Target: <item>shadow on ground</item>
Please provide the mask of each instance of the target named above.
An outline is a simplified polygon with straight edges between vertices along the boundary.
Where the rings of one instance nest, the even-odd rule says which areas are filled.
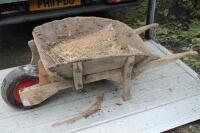
[[[32,29],[39,23],[33,22],[35,23],[28,23],[13,25],[0,27],[0,69],[2,69],[20,65],[25,64],[27,64],[31,58],[31,54],[27,44],[28,40],[30,40],[32,37],[31,33]]]

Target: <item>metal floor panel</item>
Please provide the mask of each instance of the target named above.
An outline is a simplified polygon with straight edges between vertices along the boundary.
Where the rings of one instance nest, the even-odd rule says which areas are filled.
[[[11,132],[20,133],[45,133],[59,133],[74,132],[89,133],[87,132],[96,133],[118,133],[135,132],[133,133],[145,132],[152,133],[165,131],[178,126],[200,119],[200,80],[197,74],[186,65],[180,61],[176,61],[167,65],[155,68],[147,71],[132,81],[132,100],[123,103],[121,96],[122,90],[120,85],[110,81],[102,81],[90,84],[85,86],[86,92],[84,93],[76,91],[66,90],[65,93],[60,93],[41,106],[31,110],[22,111],[13,109],[5,104],[0,97],[0,132],[3,133]],[[101,110],[86,119],[80,119],[74,123],[68,124],[65,123],[55,127],[51,125],[71,118],[89,107],[95,100],[97,95],[98,96],[102,94],[104,94],[104,99],[102,105]],[[145,42],[146,44],[151,51],[160,55],[170,54],[166,49],[152,41]],[[3,78],[11,69],[10,69],[0,71],[0,83]]]

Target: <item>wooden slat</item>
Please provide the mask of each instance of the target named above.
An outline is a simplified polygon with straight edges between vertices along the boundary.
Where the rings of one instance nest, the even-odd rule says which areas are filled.
[[[169,55],[165,56],[160,58],[161,59],[156,59],[152,61],[150,61],[145,64],[140,65],[140,64],[136,67],[134,71],[136,76],[137,75],[138,75],[146,70],[150,69],[163,65],[165,65],[178,59],[182,58],[186,56],[196,56],[199,54],[195,51],[187,51],[189,52],[185,52]]]
[[[68,81],[64,82],[57,82],[49,84],[44,85],[40,86],[42,85],[35,85],[28,88],[28,90],[25,90],[19,93],[20,95],[21,100],[24,106],[31,106],[36,105],[44,101],[51,96],[55,95],[58,91],[63,89],[66,88],[72,87],[72,82]]]
[[[154,23],[152,24],[146,25],[142,27],[140,27],[136,29],[134,29],[134,31],[136,34],[140,34],[145,32],[145,31],[149,29],[158,27],[160,25],[158,23]]]
[[[76,62],[74,63],[73,64],[73,80],[75,89],[78,90],[83,88],[83,80],[82,82],[83,77],[83,73],[82,62]]]
[[[131,94],[130,93],[132,85],[131,86],[132,70],[134,65],[135,59],[135,57],[133,56],[129,57],[128,57],[126,62],[125,63],[123,70],[123,100],[126,101],[130,99],[131,98]]]

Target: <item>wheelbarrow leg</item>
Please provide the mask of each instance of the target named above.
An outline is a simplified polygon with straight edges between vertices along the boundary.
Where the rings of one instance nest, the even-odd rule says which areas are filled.
[[[38,63],[39,57],[40,59],[39,54],[37,48],[34,41],[32,40],[28,42],[28,44],[31,50],[32,54],[32,58],[30,64],[33,65],[37,65]]]
[[[73,63],[73,75],[74,87],[77,91],[78,90],[83,88],[83,79],[82,81],[83,75],[83,71],[82,62],[77,62]]]
[[[131,77],[133,66],[134,66],[135,58],[133,55],[132,57],[128,57],[126,62],[125,63],[123,70],[123,100],[126,101],[131,99]]]

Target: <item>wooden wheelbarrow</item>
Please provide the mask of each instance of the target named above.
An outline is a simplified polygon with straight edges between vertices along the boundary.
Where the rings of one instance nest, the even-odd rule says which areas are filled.
[[[10,103],[8,93],[6,98],[5,94],[3,97],[6,102],[17,107],[21,103],[25,106],[33,106],[39,104],[57,93],[58,91],[69,88],[73,88],[77,90],[83,89],[85,84],[106,79],[122,83],[123,85],[123,92],[122,96],[124,101],[131,99],[131,94],[130,90],[132,86],[130,81],[141,73],[148,69],[168,63],[188,55],[196,55],[199,53],[192,51],[170,55],[164,57],[160,57],[149,52],[139,34],[151,28],[157,27],[158,24],[147,25],[137,29],[133,29],[121,22],[109,19],[93,17],[75,17],[73,18],[69,18],[62,20],[58,20],[36,27],[33,31],[33,40],[29,42],[32,53],[32,58],[31,65],[38,65],[39,71],[39,81],[29,84],[24,87],[17,90],[18,95],[18,99],[16,99],[17,93]],[[27,72],[23,79],[31,79],[37,77],[34,74],[28,75],[34,69],[29,66],[28,70],[26,67],[19,69]],[[11,89],[12,86],[6,85],[7,83],[4,82],[3,92],[7,92],[6,90],[16,90],[16,88]],[[38,69],[34,67],[35,72]],[[5,78],[5,82],[9,80]],[[10,75],[12,75],[12,71]]]

